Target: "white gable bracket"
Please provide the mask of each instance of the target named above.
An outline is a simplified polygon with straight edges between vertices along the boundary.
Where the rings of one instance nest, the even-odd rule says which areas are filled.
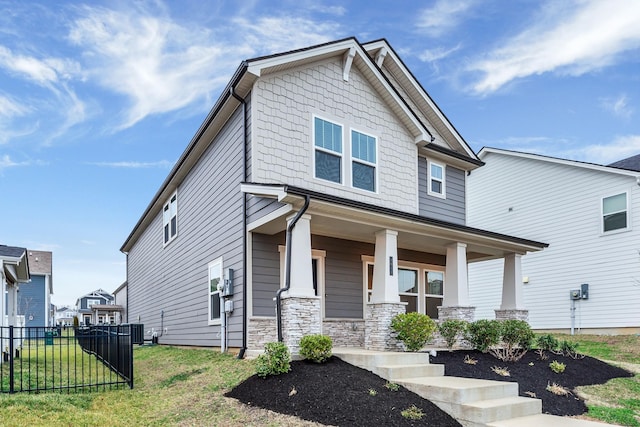
[[[351,67],[352,66],[353,58],[355,57],[356,51],[355,47],[350,47],[349,51],[348,51],[344,54],[343,61],[343,77],[344,81],[348,81]]]
[[[423,133],[419,134],[414,140],[415,145],[430,143],[431,141],[432,143],[435,138],[431,135]]]
[[[376,65],[381,68],[388,51],[386,47],[382,47],[378,52],[375,59]]]

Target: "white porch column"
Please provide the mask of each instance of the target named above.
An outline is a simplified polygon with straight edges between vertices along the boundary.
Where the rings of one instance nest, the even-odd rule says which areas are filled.
[[[458,242],[446,247],[446,265],[445,272],[443,306],[438,307],[438,316],[439,320],[456,319],[465,320],[470,322],[474,320],[475,307],[470,306],[467,269],[466,244]]]
[[[304,214],[300,218],[293,229],[291,235],[291,272],[290,288],[287,294],[291,296],[302,297],[315,297],[315,292],[313,288],[312,257],[310,224],[311,216]],[[291,222],[295,215],[293,215],[287,218],[287,225]]]
[[[521,254],[512,253],[506,255],[504,258],[503,283],[502,290],[502,302],[499,310],[495,310],[497,319],[511,319],[528,320],[528,311],[524,309],[523,298],[522,270],[521,267]]]
[[[469,306],[469,297],[467,271],[466,244],[458,242],[447,246],[445,277],[445,285],[443,302],[443,306]]]
[[[397,247],[397,232],[392,230],[380,230],[376,235],[374,270],[372,289],[371,303],[397,303],[401,301],[398,292],[398,270]]]
[[[7,296],[8,298],[8,305],[7,309],[8,315],[8,326],[16,326],[16,319],[18,306],[17,302],[17,295],[18,285],[14,284],[15,285],[7,287],[8,292]]]

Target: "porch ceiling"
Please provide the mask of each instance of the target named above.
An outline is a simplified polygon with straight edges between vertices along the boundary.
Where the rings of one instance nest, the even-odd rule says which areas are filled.
[[[310,225],[312,234],[362,242],[375,243],[375,233],[388,228],[398,232],[398,248],[442,255],[446,254],[446,246],[458,242],[467,243],[467,258],[468,262],[504,257],[507,253],[517,253],[524,254],[529,251],[540,250],[541,248],[514,241],[509,236],[485,235],[481,231],[465,227],[461,230],[414,220],[337,204],[312,198],[307,212],[311,217]],[[286,230],[286,219],[292,212],[283,210],[282,215],[275,217],[270,221],[255,228],[252,231],[268,234],[274,234]],[[294,211],[299,208],[296,200]]]

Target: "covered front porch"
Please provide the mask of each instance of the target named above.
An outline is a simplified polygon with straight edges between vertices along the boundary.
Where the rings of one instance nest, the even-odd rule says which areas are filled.
[[[304,335],[322,333],[331,337],[335,345],[359,347],[371,350],[395,350],[400,346],[391,336],[389,325],[395,315],[408,311],[418,311],[440,320],[458,318],[472,321],[475,317],[473,303],[469,298],[467,267],[468,262],[500,258],[505,260],[502,301],[496,301],[498,318],[526,318],[527,313],[522,304],[521,257],[528,252],[541,250],[545,244],[468,227],[286,186],[269,186],[245,184],[242,190],[256,197],[273,199],[275,204],[268,213],[248,223],[249,294],[248,337],[249,349],[259,349],[268,341],[282,340],[297,354],[299,340]]]

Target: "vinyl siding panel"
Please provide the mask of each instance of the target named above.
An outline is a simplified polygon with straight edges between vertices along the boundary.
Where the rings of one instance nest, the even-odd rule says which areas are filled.
[[[284,245],[285,241],[285,232],[273,236],[256,233],[252,233],[252,297],[253,305],[252,310],[254,316],[275,316],[275,312],[276,306],[273,300],[280,285],[280,254],[278,250],[278,245]]]
[[[243,216],[242,195],[238,187],[243,178],[243,134],[242,109],[238,108],[183,181],[178,188],[178,236],[163,248],[162,239],[162,212],[158,213],[153,221],[132,247],[128,255],[129,320],[145,324],[145,332],[154,329],[163,334],[160,343],[180,345],[219,346],[220,326],[208,326],[208,263],[223,256],[223,269],[234,268],[234,311],[228,316],[229,347],[238,347],[242,345],[243,236],[242,229]]]
[[[19,286],[18,298],[17,305],[18,315],[25,315],[25,326],[30,327],[42,327],[47,326],[48,308],[45,291],[46,283],[46,278],[42,275],[31,275],[31,282],[27,283],[21,283]],[[29,319],[31,315],[33,318]]]
[[[432,196],[428,194],[428,182],[427,159],[419,156],[418,161],[419,182],[418,186],[420,215],[459,224],[465,225],[466,218],[465,217],[466,210],[465,199],[465,171],[447,165],[445,173],[445,191],[446,199]]]
[[[279,202],[275,199],[271,198],[260,197],[254,196],[248,196],[247,203],[247,207],[248,225],[255,221],[285,205],[284,203]]]
[[[468,180],[468,217],[469,225],[549,243],[549,247],[543,251],[526,255],[522,259],[522,274],[529,277],[529,283],[524,285],[524,306],[529,310],[529,320],[536,329],[569,328],[571,324],[569,291],[585,283],[590,284],[590,298],[576,302],[576,328],[615,328],[640,326],[640,311],[636,310],[640,302],[640,266],[637,243],[640,239],[640,190],[634,178],[580,167],[522,158],[489,152],[484,159],[487,165],[472,172]],[[493,318],[493,310],[499,308],[502,282],[502,260],[469,265],[470,294],[478,318]],[[628,212],[631,230],[604,234],[601,231],[601,198],[625,191],[629,192]]]

